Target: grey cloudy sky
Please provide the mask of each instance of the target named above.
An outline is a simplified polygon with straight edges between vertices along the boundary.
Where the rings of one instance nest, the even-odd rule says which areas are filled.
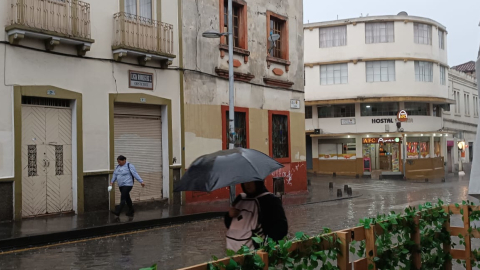
[[[480,21],[480,0],[336,0],[332,1],[320,0],[304,0],[304,23],[337,20],[337,14],[339,19],[343,19],[360,17],[361,13],[371,16],[384,15],[396,15],[401,11],[405,11],[410,15],[430,18],[446,26],[448,33],[448,58],[450,66],[458,65],[471,60],[476,60],[480,43],[480,27],[478,26]]]

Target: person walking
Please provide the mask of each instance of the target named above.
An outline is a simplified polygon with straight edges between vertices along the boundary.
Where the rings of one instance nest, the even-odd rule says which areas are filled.
[[[111,186],[117,181],[121,196],[121,200],[120,204],[115,211],[111,210],[113,214],[118,217],[121,213],[126,203],[130,210],[125,214],[131,218],[134,214],[133,204],[130,195],[134,183],[134,179],[141,183],[142,188],[146,185],[137,172],[133,164],[128,163],[126,157],[120,154],[117,159],[118,165],[114,171],[113,176],[111,180],[110,185]]]
[[[242,184],[242,189],[244,193],[237,196],[228,213],[226,213],[224,221],[227,229],[226,237],[227,243],[227,249],[237,252],[244,245],[252,249],[258,249],[259,245],[252,240],[252,237],[259,236],[259,237],[270,238],[276,242],[280,241],[286,237],[288,232],[288,224],[282,204],[281,200],[273,194],[269,192],[265,186],[263,181],[255,181]]]

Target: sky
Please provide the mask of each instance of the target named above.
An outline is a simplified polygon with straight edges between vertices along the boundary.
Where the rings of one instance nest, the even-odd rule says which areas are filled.
[[[369,14],[369,16],[390,15],[395,15],[402,11],[406,11],[409,15],[430,18],[442,24],[447,28],[448,56],[449,65],[453,66],[477,59],[478,52],[480,44],[480,0],[328,0],[304,0],[304,22],[317,22],[334,20],[341,19],[355,18]]]

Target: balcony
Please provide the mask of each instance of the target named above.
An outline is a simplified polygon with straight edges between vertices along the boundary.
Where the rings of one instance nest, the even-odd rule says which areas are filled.
[[[175,57],[174,52],[174,48],[173,25],[142,17],[131,14],[122,12],[114,14],[114,42],[112,48],[115,61],[121,61],[123,57],[131,56],[136,57],[140,65],[146,65],[147,62],[153,60],[159,60],[162,68],[167,68]]]
[[[11,2],[10,18],[6,30],[10,44],[19,44],[20,40],[26,37],[43,40],[47,51],[54,50],[55,46],[61,43],[64,44],[76,46],[78,55],[84,56],[94,42],[91,38],[90,11],[90,4],[76,0],[6,0]]]

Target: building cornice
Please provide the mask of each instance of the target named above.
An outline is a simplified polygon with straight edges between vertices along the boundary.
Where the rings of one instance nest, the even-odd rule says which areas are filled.
[[[352,24],[354,26],[361,23],[378,22],[404,22],[405,24],[410,23],[421,23],[431,25],[444,31],[448,34],[446,27],[439,23],[434,20],[426,18],[414,16],[407,16],[390,15],[386,16],[375,16],[367,17],[353,18],[342,20],[329,21],[321,22],[314,23],[304,24],[304,30],[308,30],[312,31],[313,29]]]
[[[326,105],[344,104],[359,103],[364,103],[387,102],[426,102],[436,104],[455,104],[455,100],[446,98],[435,97],[421,96],[416,97],[408,96],[394,96],[390,97],[361,97],[346,99],[341,99],[319,100],[310,100],[312,101],[306,100],[305,102],[305,106]]]
[[[354,59],[340,60],[334,61],[320,62],[304,63],[305,67],[308,67],[313,68],[313,66],[327,65],[332,64],[348,63],[352,63],[356,64],[359,62],[380,61],[402,61],[406,62],[411,61],[420,61],[431,62],[441,66],[450,67],[446,63],[439,61],[431,59],[423,58],[401,57],[394,57],[372,58],[359,58],[361,57]]]

